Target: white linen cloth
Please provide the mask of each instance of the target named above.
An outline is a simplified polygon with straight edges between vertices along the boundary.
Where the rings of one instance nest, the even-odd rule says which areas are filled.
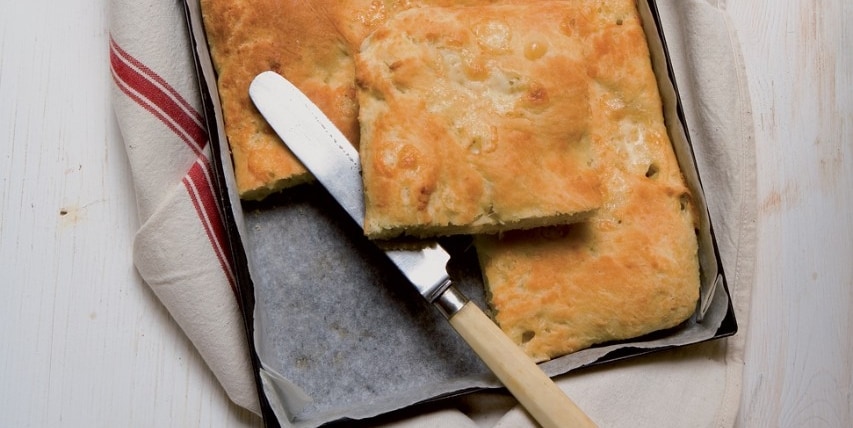
[[[215,198],[207,135],[201,111],[201,104],[182,6],[179,1],[136,1],[116,0],[111,3],[110,66],[113,77],[113,105],[131,166],[141,226],[134,240],[133,256],[136,268],[192,342],[229,396],[235,403],[256,413],[260,412],[244,325],[237,299],[221,217]]]
[[[130,161],[137,197],[141,224],[133,248],[136,268],[196,347],[229,396],[237,404],[259,414],[259,406],[244,327],[237,299],[219,210],[216,205],[199,92],[181,1],[111,0],[110,55],[114,86],[113,104]],[[741,331],[731,338],[636,358],[558,377],[557,384],[602,427],[719,427],[732,425],[739,409],[744,345],[755,259],[755,159],[750,106],[737,38],[728,20],[723,0],[658,0],[658,4],[700,172]],[[386,426],[415,427],[487,426],[504,427],[536,426],[510,398],[492,393],[479,393],[448,401],[433,410],[404,413]]]

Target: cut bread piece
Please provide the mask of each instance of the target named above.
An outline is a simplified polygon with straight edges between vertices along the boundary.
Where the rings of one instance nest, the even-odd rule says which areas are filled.
[[[602,205],[601,187],[590,149],[591,86],[582,40],[569,25],[579,9],[574,2],[547,1],[504,5],[419,8],[401,12],[377,28],[364,42],[356,58],[362,164],[366,204],[365,233],[376,240],[405,234],[420,237],[466,233],[481,233],[582,221]]]
[[[496,323],[537,362],[549,359],[605,342],[632,338],[676,326],[691,317],[696,307],[700,280],[696,228],[697,217],[664,125],[661,102],[644,35],[632,0],[608,1],[605,13],[598,10],[599,2],[592,2],[574,24],[586,42],[585,57],[590,81],[590,136],[605,195],[604,207],[585,223],[561,228],[549,228],[476,237],[475,244],[488,290],[489,302]]]
[[[536,361],[544,361],[605,342],[633,338],[679,325],[695,312],[699,288],[698,261],[691,214],[681,208],[683,189],[676,187],[662,188],[653,183],[641,183],[632,187],[618,207],[587,222],[574,225],[505,233],[501,236],[477,236],[475,243],[488,291],[489,305],[496,323]]]
[[[259,72],[272,70],[282,74],[308,95],[357,148],[359,137],[353,56],[363,40],[372,30],[399,11],[424,5],[477,4],[494,2],[486,0],[456,0],[387,1],[365,0],[269,0],[259,1],[237,0],[201,0],[200,4],[208,43],[215,69],[226,134],[233,155],[236,183],[241,199],[261,199],[276,191],[311,179],[310,174],[289,151],[256,110],[248,97],[248,85]]]
[[[268,125],[249,99],[248,86],[257,74],[272,69],[290,80],[313,100],[354,145],[358,143],[357,105],[354,87],[353,47],[338,29],[338,13],[347,13],[349,9],[337,7],[339,3],[327,0],[309,2],[288,0],[259,1],[233,0],[200,0],[208,43],[215,68],[226,133],[234,161],[236,183],[241,199],[261,199],[273,192],[311,179],[310,174],[295,158]]]

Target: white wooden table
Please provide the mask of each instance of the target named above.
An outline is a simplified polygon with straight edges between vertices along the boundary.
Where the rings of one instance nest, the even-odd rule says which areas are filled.
[[[137,222],[134,196],[123,145],[110,108],[107,2],[73,0],[57,2],[0,0],[0,286],[4,295],[0,302],[0,427],[88,426],[257,426],[259,419],[231,404],[192,347],[132,268],[130,249]],[[756,127],[759,208],[757,281],[750,318],[743,321],[748,338],[740,426],[853,427],[853,312],[853,42],[853,4],[846,0],[808,1],[743,0],[726,5],[739,32],[748,72]]]

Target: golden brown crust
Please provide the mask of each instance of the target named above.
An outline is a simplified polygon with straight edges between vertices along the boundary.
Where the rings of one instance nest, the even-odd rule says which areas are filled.
[[[372,238],[386,238],[404,233],[417,236],[484,232],[578,222],[593,212],[602,202],[599,181],[590,156],[590,94],[581,38],[567,34],[561,23],[577,12],[575,2],[526,2],[521,4],[444,8],[418,8],[399,13],[369,35],[356,58],[366,212],[365,233]]]
[[[353,48],[337,29],[337,17],[329,14],[337,10],[335,1],[317,1],[267,0],[256,1],[238,0],[202,0],[201,5],[210,51],[218,76],[218,85],[228,140],[233,154],[238,191],[243,199],[260,199],[277,190],[309,179],[308,173],[286,148],[254,107],[248,95],[248,85],[258,73],[269,70],[277,71],[289,79],[316,103],[354,144],[358,143],[357,109],[354,86]]]
[[[353,56],[364,38],[377,26],[399,11],[423,5],[474,4],[492,2],[487,0],[465,1],[431,0],[309,0],[200,0],[207,39],[218,78],[220,101],[222,105],[227,138],[232,150],[238,191],[242,199],[261,199],[278,190],[310,179],[310,175],[268,126],[248,97],[248,85],[258,73],[272,69],[285,76],[310,97],[357,148],[359,140],[358,107],[356,99]]]
[[[591,132],[596,162],[602,176],[606,197],[604,207],[585,224],[477,237],[476,246],[490,295],[490,304],[498,324],[538,362],[604,342],[630,338],[675,326],[692,316],[698,298],[699,276],[694,210],[664,126],[659,96],[648,56],[648,50],[632,0],[605,2],[611,12],[603,17],[591,9],[573,24],[583,34],[591,87]]]

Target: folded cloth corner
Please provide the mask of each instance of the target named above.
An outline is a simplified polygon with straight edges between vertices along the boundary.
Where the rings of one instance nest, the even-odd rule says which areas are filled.
[[[141,225],[135,237],[133,251],[134,264],[142,277],[190,340],[233,402],[259,415],[260,409],[244,324],[239,304],[231,261],[211,168],[207,134],[200,108],[201,102],[195,68],[193,64],[181,2],[114,0],[111,5],[110,30],[110,67],[113,79],[113,105],[131,166]]]

